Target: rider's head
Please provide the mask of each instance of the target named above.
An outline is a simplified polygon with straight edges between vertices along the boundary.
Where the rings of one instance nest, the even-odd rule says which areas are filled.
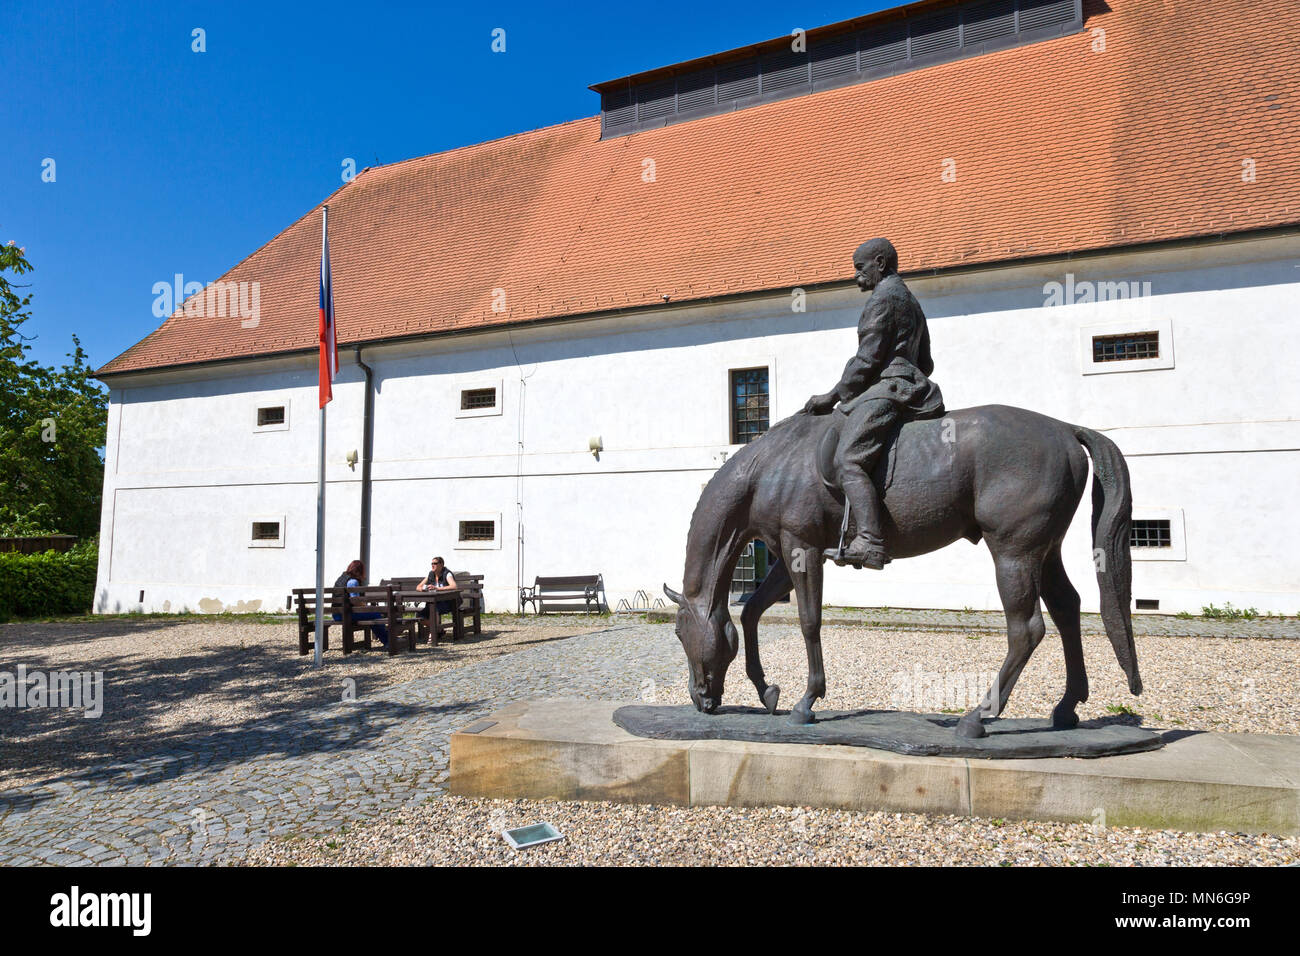
[[[855,251],[854,258],[855,278],[862,291],[871,291],[884,277],[897,272],[898,264],[897,253],[891,242],[883,238],[875,238],[864,243]]]

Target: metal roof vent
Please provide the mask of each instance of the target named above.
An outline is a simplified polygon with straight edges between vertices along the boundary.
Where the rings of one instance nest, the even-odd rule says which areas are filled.
[[[788,37],[592,86],[602,97],[602,139],[852,83],[862,82],[940,63],[1077,32],[1083,28],[1082,0],[970,0],[942,6],[919,4],[807,31],[807,50],[795,51]]]

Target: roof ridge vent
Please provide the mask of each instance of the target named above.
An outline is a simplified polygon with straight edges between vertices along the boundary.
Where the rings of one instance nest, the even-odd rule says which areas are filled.
[[[912,5],[807,31],[805,49],[795,50],[790,36],[592,86],[602,96],[602,139],[844,85],[864,82],[940,63],[1074,33],[1083,29],[1082,0],[968,0],[944,5]]]

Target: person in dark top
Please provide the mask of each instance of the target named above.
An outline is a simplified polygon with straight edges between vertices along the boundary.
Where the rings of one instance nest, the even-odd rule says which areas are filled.
[[[426,578],[417,585],[416,591],[441,590],[457,587],[454,575],[447,569],[442,557],[434,556],[431,562],[431,569]],[[457,603],[455,597],[447,600],[435,601],[439,614],[449,614],[455,611]],[[432,618],[432,604],[427,604],[422,614],[427,620]]]
[[[366,570],[364,564],[359,560],[354,560],[347,567],[344,573],[337,578],[334,587],[339,588],[356,588],[364,586],[366,581]],[[387,647],[388,639],[387,625],[378,624],[370,628],[383,647]],[[381,618],[382,614],[376,611],[364,612],[352,613],[353,620],[371,620]],[[348,591],[349,602],[360,596],[354,592]],[[341,621],[341,615],[336,612],[333,616],[334,621]]]

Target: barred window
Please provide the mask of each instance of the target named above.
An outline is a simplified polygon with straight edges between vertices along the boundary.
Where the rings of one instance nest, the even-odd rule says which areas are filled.
[[[496,387],[462,390],[461,395],[461,410],[467,410],[491,408],[496,407]]]
[[[1130,537],[1130,548],[1172,548],[1171,527],[1171,521],[1167,519],[1138,519],[1132,521]]]
[[[1097,363],[1130,360],[1159,358],[1159,334],[1156,330],[1143,332],[1093,337],[1093,361]]]
[[[257,411],[257,423],[258,427],[264,427],[270,425],[277,425],[284,424],[286,420],[285,406],[276,406],[274,407],[260,407]]]
[[[459,521],[459,540],[463,542],[468,541],[495,541],[495,522],[490,520],[486,521],[481,520]]]
[[[731,428],[731,444],[747,444],[767,431],[769,427],[769,369],[765,367],[730,371]]]

